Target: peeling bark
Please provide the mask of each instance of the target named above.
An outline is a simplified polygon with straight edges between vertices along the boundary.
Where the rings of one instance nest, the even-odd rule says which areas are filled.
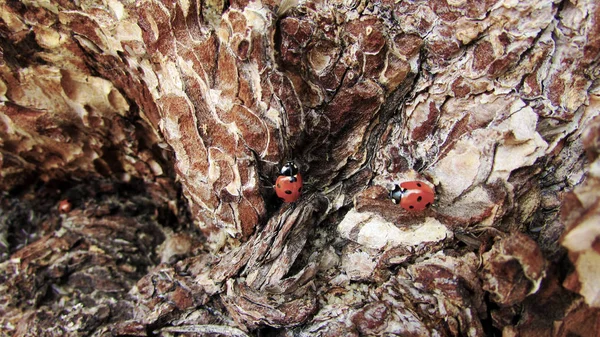
[[[0,186],[4,192],[0,199],[0,331],[8,335],[91,336],[132,335],[318,336],[363,335],[439,336],[598,335],[600,296],[599,148],[600,5],[593,1],[246,1],[162,2],[158,1],[20,2],[0,0]],[[389,201],[388,190],[401,181],[422,180],[436,189],[436,203],[424,212],[409,212]],[[296,161],[305,180],[304,194],[296,203],[282,204],[271,188],[282,163]]]

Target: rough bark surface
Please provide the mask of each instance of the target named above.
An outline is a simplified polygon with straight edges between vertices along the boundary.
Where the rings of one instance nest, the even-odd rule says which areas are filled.
[[[0,0],[0,227],[0,335],[15,336],[163,336],[186,335],[257,336],[600,336],[600,5],[595,1],[426,0],[186,1],[16,1]],[[424,212],[409,212],[388,200],[388,189],[400,182],[419,179],[436,189],[436,203]],[[280,166],[291,159],[298,164],[305,180],[305,194],[294,204],[282,204],[271,188]]]

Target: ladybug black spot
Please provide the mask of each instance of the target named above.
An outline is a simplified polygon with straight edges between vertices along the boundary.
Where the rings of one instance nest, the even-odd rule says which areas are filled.
[[[277,188],[281,188],[280,184],[278,182],[277,187]]]
[[[409,208],[412,209],[415,207],[411,205],[410,204]]]
[[[428,203],[424,206],[427,207],[431,206],[431,203]]]
[[[301,186],[298,190],[298,192],[302,192],[302,188]]]
[[[287,190],[286,189],[285,194],[289,194],[287,195],[292,194],[292,191],[291,190]]]
[[[419,183],[417,183],[417,186],[419,187],[423,186]]]
[[[422,197],[420,195],[417,199],[417,202],[421,202],[422,201]]]

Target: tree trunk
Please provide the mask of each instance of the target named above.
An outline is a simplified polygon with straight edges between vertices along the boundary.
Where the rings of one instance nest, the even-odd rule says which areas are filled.
[[[234,336],[357,336],[370,335],[433,336],[600,336],[600,84],[600,4],[590,1],[327,1],[88,1],[0,2],[0,183],[2,190],[0,222],[0,333],[12,336],[211,335]],[[305,182],[301,199],[284,204],[272,189],[282,164],[295,161]],[[387,195],[396,185],[415,180],[436,190],[434,204],[422,211],[410,210],[408,191],[397,206]]]

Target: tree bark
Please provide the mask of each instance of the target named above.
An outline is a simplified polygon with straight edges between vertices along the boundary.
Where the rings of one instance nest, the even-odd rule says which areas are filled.
[[[600,5],[593,1],[325,1],[136,1],[0,1],[0,185],[2,189],[0,223],[0,332],[13,336],[114,336],[118,335],[327,336],[395,335],[408,336],[599,336],[600,326],[600,140]],[[435,204],[423,211],[411,211],[393,203],[387,193],[396,185],[414,179],[435,189]],[[288,161],[296,162],[304,179],[303,196],[295,203],[282,203],[272,189],[281,166]]]

